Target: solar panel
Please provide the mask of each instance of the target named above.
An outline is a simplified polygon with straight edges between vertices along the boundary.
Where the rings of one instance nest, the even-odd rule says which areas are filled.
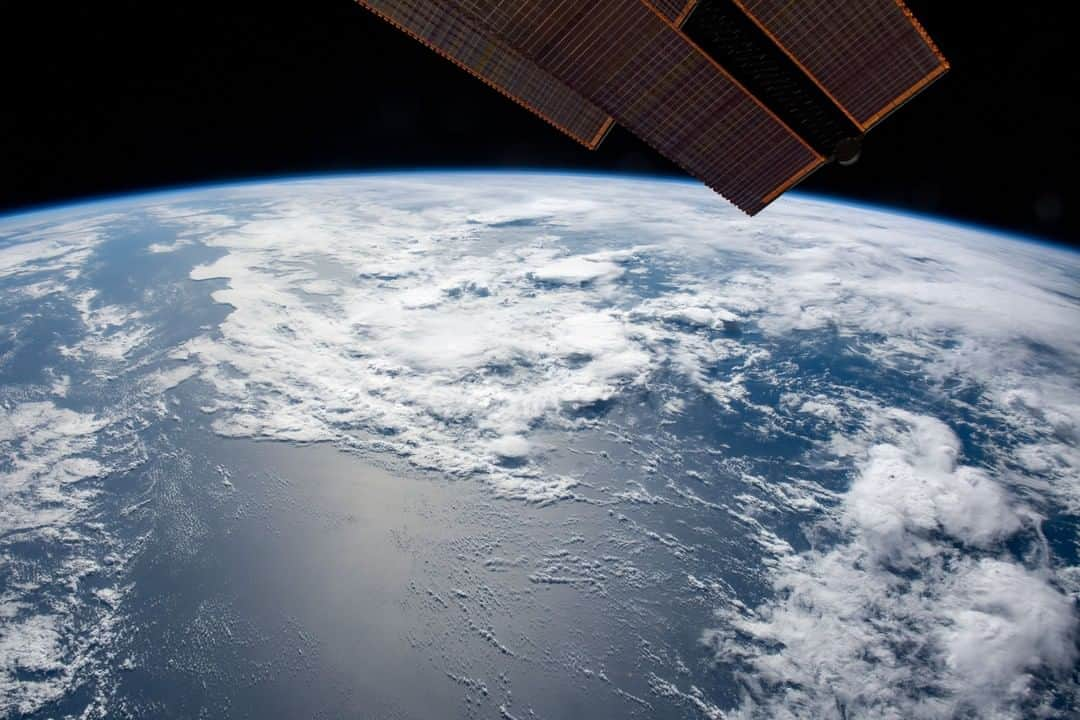
[[[702,0],[682,27],[683,32],[716,60],[745,87],[821,154],[830,157],[837,156],[837,149],[863,133],[825,93],[741,10],[729,0]]]
[[[900,0],[357,0],[361,4],[591,148],[595,148],[616,121],[747,213],[754,214],[830,159],[849,164],[857,157],[862,133],[946,70],[947,63]],[[681,30],[684,26],[706,49]]]
[[[360,4],[399,29],[477,77],[575,139],[590,148],[598,146],[614,122],[606,113],[513,49],[497,40],[493,34],[480,31],[481,21],[448,2],[441,0],[357,0]]]
[[[678,30],[655,8],[639,0],[455,0],[461,7],[484,19],[499,37],[584,96],[588,97],[625,127],[746,212],[754,214],[823,163],[824,159]]]
[[[864,131],[948,70],[948,63],[901,0],[734,0],[834,101]]]

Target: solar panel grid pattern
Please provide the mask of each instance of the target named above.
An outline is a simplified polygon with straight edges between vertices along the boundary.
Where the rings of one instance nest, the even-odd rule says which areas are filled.
[[[617,121],[746,212],[756,213],[782,191],[823,162],[819,155],[729,77],[717,65],[648,5],[639,0],[455,0],[463,9],[480,18],[507,43],[615,117]]]
[[[357,0],[360,4],[532,111],[583,144],[593,148],[600,142],[613,121],[609,115],[504,43],[500,42],[493,33],[481,31],[481,21],[444,0]]]
[[[734,0],[737,4],[772,36],[844,110],[864,131],[892,108],[946,69],[946,63],[897,0]]]

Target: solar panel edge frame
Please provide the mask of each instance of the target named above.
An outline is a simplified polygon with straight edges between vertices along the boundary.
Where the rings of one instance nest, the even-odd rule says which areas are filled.
[[[922,24],[906,4],[904,0],[895,0],[897,5],[907,18],[917,32],[922,38],[932,52],[939,60],[945,71],[951,67],[949,62]]]
[[[614,117],[608,115],[608,119],[602,126],[594,138],[586,145],[587,149],[595,151],[603,142],[616,124]]]
[[[877,111],[864,121],[858,120],[835,96],[779,39],[757,16],[748,9],[743,0],[731,0],[783,53],[789,57],[804,74],[864,133],[908,101],[947,71],[950,66],[948,61],[921,24],[902,0],[893,0],[897,6],[929,49],[939,60],[938,65],[929,73]]]
[[[572,139],[590,150],[596,150],[615,124],[614,118],[609,115],[593,137],[587,140],[555,120],[528,101],[475,70],[420,35],[374,7],[365,0],[353,0],[359,5],[396,29],[446,60],[533,114]],[[522,58],[543,72],[548,73],[527,58]],[[578,94],[570,88],[566,87],[567,92]],[[557,78],[553,78],[564,86]]]
[[[951,65],[919,20],[911,11],[903,0],[895,0],[896,4],[931,51],[939,59],[939,64],[929,73],[869,118],[863,130],[866,131],[894,112],[939,78],[949,71]]]
[[[681,27],[699,3],[701,0],[688,0],[684,8],[676,18],[672,22],[677,27]]]
[[[762,197],[762,205],[755,211],[747,214],[754,216],[782,195],[800,183],[819,169],[827,164],[828,160],[822,157],[818,158],[804,166],[786,181]]]

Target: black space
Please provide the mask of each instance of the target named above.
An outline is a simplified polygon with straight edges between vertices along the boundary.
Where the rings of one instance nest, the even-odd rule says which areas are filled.
[[[624,130],[614,131],[598,152],[589,152],[347,0],[190,0],[180,3],[102,0],[95,3],[0,2],[0,55],[3,83],[0,107],[0,210],[163,186],[265,175],[441,166],[559,167],[678,174],[677,170]],[[827,167],[802,184],[802,189],[931,212],[1080,244],[1080,185],[1073,177],[1078,164],[1074,58],[1065,45],[1070,26],[1051,3],[981,4],[912,0],[908,3],[952,62],[953,71],[870,133],[860,163],[852,168]]]

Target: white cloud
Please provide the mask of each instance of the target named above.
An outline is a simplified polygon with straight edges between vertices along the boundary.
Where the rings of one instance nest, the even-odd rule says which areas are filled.
[[[1026,672],[1046,666],[1059,672],[1067,672],[1076,662],[1076,621],[1072,602],[1046,582],[1045,576],[1022,567],[1015,563],[985,558],[964,572],[946,580],[950,594],[956,601],[945,608],[951,624],[940,631],[947,666],[959,681],[968,684],[962,690],[977,707],[982,698],[1021,697],[1030,678]]]
[[[422,466],[459,474],[480,472],[501,492],[539,499],[546,481],[557,498],[574,484],[559,477],[538,477],[533,468],[503,467],[499,438],[526,437],[536,427],[570,428],[585,422],[579,411],[617,396],[623,388],[640,383],[655,363],[656,344],[612,300],[615,286],[633,252],[574,252],[549,230],[528,230],[529,221],[549,215],[543,200],[523,201],[525,216],[513,216],[514,201],[470,193],[443,212],[402,213],[394,201],[339,203],[335,194],[303,192],[251,223],[238,220],[232,230],[216,233],[209,242],[228,254],[192,272],[192,279],[226,278],[229,284],[213,298],[235,308],[223,324],[221,339],[200,338],[186,347],[221,393],[223,413],[213,427],[224,434],[391,448]],[[591,214],[598,204],[560,205],[559,224],[574,223],[574,207]],[[413,182],[389,180],[378,193],[397,199]],[[496,215],[503,230],[477,220]],[[514,243],[499,236],[516,233]]]
[[[48,702],[60,698],[68,688],[65,665],[65,650],[58,627],[62,619],[53,615],[40,614],[18,621],[0,625],[0,710],[10,711],[21,714],[29,714]],[[20,674],[43,677],[48,679],[19,679]],[[57,675],[61,678],[59,683],[55,679]]]
[[[958,462],[959,440],[939,420],[888,409],[871,418],[858,474],[834,518],[845,540],[830,549],[785,556],[773,581],[777,596],[751,611],[728,607],[717,612],[722,625],[704,636],[720,662],[743,670],[747,695],[740,712],[747,717],[840,717],[841,708],[850,716],[914,718],[1018,716],[1035,673],[1068,673],[1076,659],[1077,620],[1072,601],[1048,582],[1049,568],[1029,569],[1010,557],[1003,543],[1025,524],[1040,521],[1013,500],[987,474]],[[980,549],[980,553],[964,552],[963,546]]]
[[[83,322],[85,334],[75,345],[61,347],[61,353],[72,358],[81,359],[91,355],[97,359],[120,363],[126,360],[135,349],[148,343],[152,336],[152,328],[143,321],[142,311],[118,305],[102,305],[94,302],[98,294],[94,289],[77,294],[73,303]]]
[[[847,514],[874,555],[884,561],[903,564],[910,561],[906,554],[922,550],[912,539],[938,531],[961,543],[980,548],[991,547],[1021,528],[1021,518],[1016,501],[983,471],[956,463],[961,449],[958,437],[939,420],[891,409],[878,419],[877,437],[888,437],[892,442],[880,442],[870,447],[858,475],[845,498]],[[892,424],[901,424],[899,432]]]
[[[50,402],[30,402],[0,409],[0,448],[10,464],[0,475],[0,530],[9,533],[35,529],[44,525],[62,526],[86,504],[91,492],[74,484],[78,480],[99,476],[104,468],[92,454],[96,447],[95,435],[107,423],[89,415],[59,408]]]
[[[104,577],[110,573],[98,560],[109,540],[109,534],[82,527],[99,489],[87,482],[122,466],[108,464],[118,459],[101,441],[100,434],[110,423],[94,415],[61,408],[47,401],[18,403],[7,407],[0,405],[0,456],[8,460],[0,475],[0,535],[7,559],[8,543],[31,542],[50,548],[48,556],[35,562],[32,577],[12,584],[3,600],[11,612],[0,613],[0,713],[29,714],[75,688],[84,679],[80,668],[90,661],[92,649],[108,640],[115,607],[89,608],[79,589],[81,577],[93,573]]]
[[[107,235],[106,228],[120,216],[113,214],[101,214],[89,218],[59,222],[43,222],[39,216],[18,217],[0,222],[0,280],[26,280],[42,273],[51,273],[70,279],[79,273],[86,260]],[[55,281],[49,288],[49,292],[63,291],[64,285]],[[17,240],[9,244],[3,242],[8,233]]]
[[[587,256],[574,256],[559,259],[541,266],[530,272],[531,276],[537,280],[545,282],[570,285],[575,284],[582,284],[595,281],[615,279],[623,273],[623,269],[618,265],[612,262],[601,260],[596,260]]]
[[[523,437],[519,435],[504,435],[490,442],[489,446],[496,455],[503,458],[513,459],[524,458],[528,456],[531,450],[531,443]]]

